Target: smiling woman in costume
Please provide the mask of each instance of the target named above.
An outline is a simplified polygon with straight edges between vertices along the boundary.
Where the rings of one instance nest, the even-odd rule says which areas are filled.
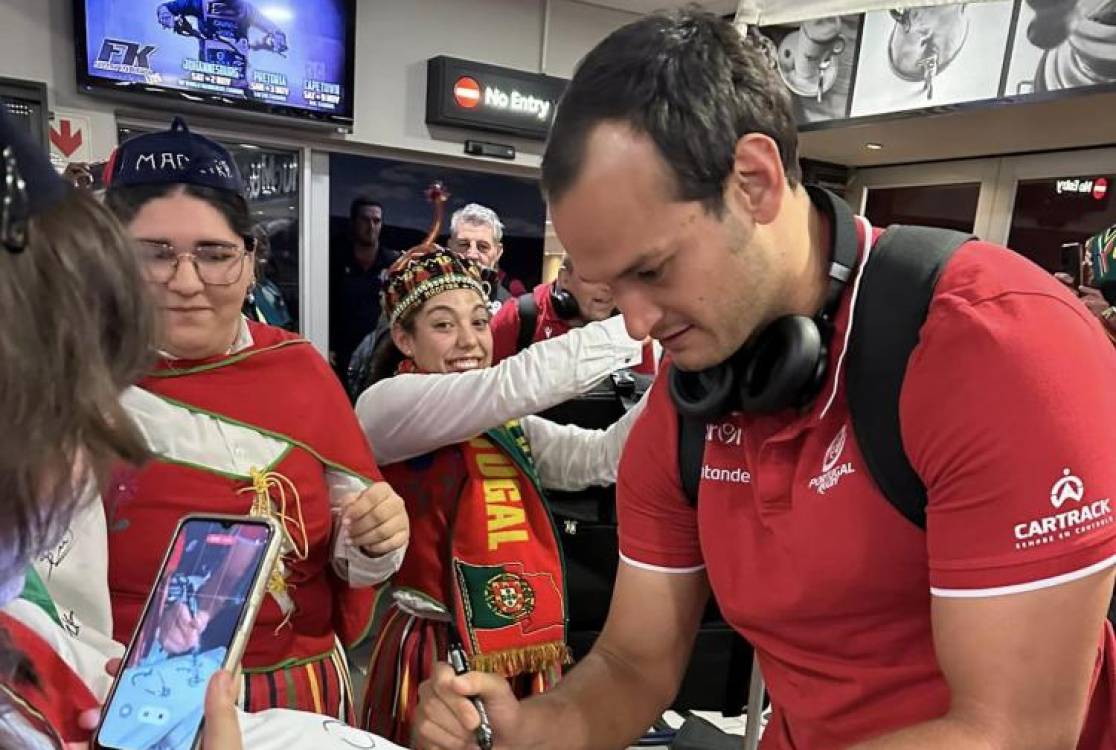
[[[433,243],[438,221],[427,242],[408,252],[391,267],[383,294],[383,311],[391,320],[391,339],[379,356],[380,364],[397,362],[394,376],[377,382],[359,398],[357,412],[389,479],[406,500],[413,524],[412,542],[399,573],[393,579],[392,599],[375,637],[363,718],[368,729],[399,742],[408,743],[419,684],[446,655],[449,641],[459,637],[473,668],[508,676],[520,696],[541,692],[553,685],[570,657],[566,642],[566,603],[561,552],[542,488],[570,490],[613,483],[622,447],[638,408],[607,431],[584,430],[506,411],[508,399],[500,395],[509,372],[529,373],[540,353],[524,352],[491,369],[490,312],[479,266]],[[423,432],[387,417],[400,405],[417,411],[436,407],[444,424]],[[549,341],[550,367],[561,367],[563,347],[587,347],[587,340]],[[570,397],[559,382],[548,397],[531,388],[538,409]],[[617,335],[626,360],[639,360],[641,343]]]

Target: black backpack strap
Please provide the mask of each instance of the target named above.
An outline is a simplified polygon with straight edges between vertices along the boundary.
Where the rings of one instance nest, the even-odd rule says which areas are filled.
[[[678,466],[680,483],[689,504],[696,507],[697,503],[704,457],[706,424],[702,421],[678,414]]]
[[[519,326],[517,338],[516,351],[522,351],[527,348],[533,343],[538,314],[538,306],[532,292],[528,292],[517,297],[516,302],[518,308]]]
[[[909,461],[903,447],[900,428],[899,399],[908,361],[917,344],[937,282],[948,260],[972,236],[954,231],[912,226],[891,226],[874,244],[861,277],[847,359],[846,388],[854,433],[872,478],[891,504],[905,517],[922,529],[926,526],[927,489]]]

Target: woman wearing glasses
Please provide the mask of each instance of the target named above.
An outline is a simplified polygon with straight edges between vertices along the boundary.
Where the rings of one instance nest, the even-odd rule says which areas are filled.
[[[350,719],[351,693],[343,648],[361,639],[370,622],[373,587],[398,569],[408,541],[409,526],[402,500],[382,481],[367,442],[333,372],[308,342],[290,333],[245,319],[240,312],[255,279],[258,244],[235,163],[226,150],[175,121],[171,131],[140,136],[123,144],[108,164],[106,203],[135,238],[140,265],[159,314],[158,360],[152,372],[124,398],[126,407],[145,432],[157,460],[115,478],[106,497],[109,516],[109,574],[116,640],[125,641],[133,630],[175,523],[184,514],[194,512],[271,515],[285,526],[284,550],[244,656],[243,706],[250,711],[276,707],[295,708]],[[169,607],[159,630],[164,647],[177,654],[192,651],[208,624],[232,613]]]

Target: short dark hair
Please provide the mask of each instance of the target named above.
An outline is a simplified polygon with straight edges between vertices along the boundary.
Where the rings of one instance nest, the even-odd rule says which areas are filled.
[[[358,196],[351,201],[350,208],[350,212],[349,216],[350,220],[355,220],[361,208],[366,207],[374,207],[379,208],[383,213],[383,207],[380,202],[367,196]]]
[[[253,236],[257,225],[252,219],[247,201],[241,196],[233,192],[185,183],[169,183],[167,184],[129,186],[109,189],[105,195],[105,204],[124,225],[129,224],[148,202],[173,195],[180,192],[203,201],[222,214],[235,234],[242,236]]]
[[[141,185],[110,188],[105,195],[105,205],[123,225],[128,225],[148,202],[173,195],[179,192],[207,203],[224,217],[232,231],[238,236],[253,240],[247,250],[254,252],[257,277],[262,278],[270,244],[269,236],[252,218],[247,200],[239,194],[206,186],[184,183],[169,183],[153,185]]]
[[[574,185],[584,161],[587,138],[594,127],[604,121],[622,122],[653,140],[674,177],[678,199],[701,201],[710,212],[722,211],[724,184],[732,169],[734,149],[739,138],[750,133],[764,133],[776,142],[788,183],[793,187],[801,181],[795,117],[790,97],[760,46],[750,37],[745,37],[728,21],[705,11],[692,8],[650,15],[614,31],[582,59],[559,105],[542,164],[542,187],[549,200],[557,200]]]

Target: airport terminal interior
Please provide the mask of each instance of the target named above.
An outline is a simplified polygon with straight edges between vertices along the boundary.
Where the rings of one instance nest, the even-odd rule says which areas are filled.
[[[0,427],[0,747],[189,750],[380,748],[518,750],[531,748],[1116,750],[1116,514],[1116,104],[1116,0],[0,0]]]

